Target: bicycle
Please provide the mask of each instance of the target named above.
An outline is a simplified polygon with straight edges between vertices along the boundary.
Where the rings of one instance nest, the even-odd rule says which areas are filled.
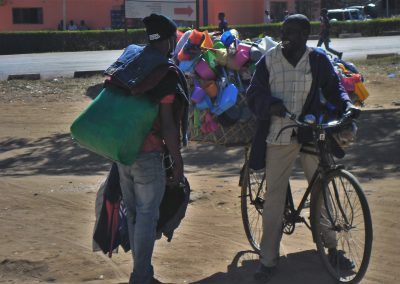
[[[358,283],[365,275],[370,259],[373,237],[372,224],[369,207],[361,186],[357,179],[341,165],[336,164],[330,149],[331,140],[327,139],[332,129],[339,129],[352,121],[352,112],[346,112],[341,119],[323,124],[315,124],[315,116],[306,116],[303,123],[296,119],[295,115],[287,113],[288,118],[294,121],[294,125],[288,126],[283,129],[295,127],[307,127],[313,129],[314,137],[315,153],[319,158],[318,167],[297,208],[295,207],[289,182],[285,210],[283,216],[283,223],[282,232],[289,235],[293,233],[297,223],[303,223],[310,229],[319,254],[330,275],[334,277],[338,282],[351,283]],[[249,168],[248,163],[249,146],[245,151],[245,161],[241,174],[241,206],[242,216],[245,232],[250,244],[255,251],[259,253],[262,234],[262,216],[264,197],[266,190],[265,171],[254,171]],[[336,250],[337,254],[336,258],[329,258],[329,250],[324,246],[327,232],[335,236],[337,245]],[[344,269],[338,261],[339,253],[344,254],[355,266],[351,269]],[[310,219],[306,219],[301,214],[310,195]],[[312,190],[316,191],[311,195]]]

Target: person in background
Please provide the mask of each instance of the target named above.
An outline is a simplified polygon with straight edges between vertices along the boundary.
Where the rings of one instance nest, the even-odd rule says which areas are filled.
[[[76,25],[73,20],[70,20],[70,22],[68,26],[67,25],[67,30],[72,31],[74,31],[78,29]]]
[[[343,52],[340,52],[333,49],[329,47],[330,39],[330,24],[329,19],[327,14],[328,12],[326,8],[322,8],[320,14],[320,29],[319,40],[316,47],[320,47],[324,42],[325,49],[331,53],[335,55],[340,59],[342,58]]]
[[[252,146],[249,161],[249,168],[256,170],[265,169],[267,190],[264,197],[263,212],[263,233],[260,245],[260,263],[254,277],[258,281],[268,282],[276,270],[280,255],[279,249],[282,235],[282,222],[288,184],[294,162],[299,154],[306,178],[310,181],[318,165],[318,158],[314,155],[299,152],[301,147],[314,141],[311,133],[303,128],[288,128],[280,134],[280,130],[286,126],[293,125],[290,119],[285,116],[286,111],[290,111],[302,120],[306,114],[312,114],[317,117],[326,110],[320,101],[320,92],[341,113],[351,110],[357,117],[360,111],[352,103],[348,95],[342,86],[332,64],[324,52],[317,48],[311,48],[306,45],[311,27],[309,20],[305,15],[296,14],[288,17],[282,25],[281,34],[282,43],[272,48],[259,60],[247,91],[247,101],[250,108],[257,118],[257,127]],[[352,269],[355,265],[340,251],[336,250],[336,235],[332,234],[332,230],[325,229],[326,244],[331,259],[339,261],[341,267]]]
[[[64,21],[62,20],[61,19],[57,27],[57,30],[61,31],[64,30]]]
[[[268,10],[265,10],[264,13],[264,23],[265,23],[267,24],[272,22],[270,14]]]
[[[129,240],[134,264],[130,279],[128,284],[146,284],[161,283],[155,278],[152,263],[152,256],[156,238],[156,230],[159,217],[159,208],[165,191],[166,183],[170,186],[179,186],[184,180],[184,169],[183,160],[180,152],[181,138],[184,145],[186,137],[183,126],[188,106],[188,98],[182,94],[182,89],[187,89],[186,81],[176,65],[170,59],[176,45],[176,37],[177,26],[172,20],[165,16],[157,14],[153,14],[143,19],[147,34],[148,44],[144,47],[132,44],[128,46],[118,60],[106,70],[105,74],[109,76],[105,83],[126,89],[128,95],[143,95],[159,105],[159,113],[149,133],[143,142],[141,150],[134,164],[130,166],[118,163],[118,169],[123,200],[127,210]],[[167,178],[163,162],[165,156],[171,157],[173,162],[172,170]],[[129,88],[125,87],[127,82],[133,83]]]
[[[224,12],[220,12],[219,14],[218,12],[218,16],[219,22],[218,29],[221,34],[228,30],[229,30],[228,23],[225,19],[225,14]]]
[[[80,30],[89,30],[89,29],[84,20],[82,20],[81,19],[80,24],[78,28]]]
[[[289,16],[289,12],[286,10],[285,9],[284,14],[283,21],[285,21]]]

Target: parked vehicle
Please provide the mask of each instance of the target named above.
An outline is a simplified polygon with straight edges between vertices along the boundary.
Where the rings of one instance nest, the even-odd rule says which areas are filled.
[[[364,17],[368,19],[372,18],[376,18],[377,16],[377,10],[375,4],[369,3],[371,4],[369,4],[365,6],[350,6],[345,8],[348,9],[358,9]]]
[[[352,8],[354,9],[336,9],[328,10],[328,14],[327,14],[330,21],[347,21],[360,20],[364,20],[366,19],[363,13],[358,9]]]

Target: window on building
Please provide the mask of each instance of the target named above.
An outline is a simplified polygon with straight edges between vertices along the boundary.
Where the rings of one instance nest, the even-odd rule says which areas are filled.
[[[285,2],[276,2],[274,1],[270,3],[270,10],[271,18],[275,20],[276,21],[282,21],[284,17],[284,13],[287,9],[287,3]]]
[[[13,24],[43,24],[43,9],[41,8],[13,8]]]
[[[311,19],[312,19],[314,2],[312,1],[302,0],[300,1],[296,1],[295,3],[295,7],[296,13],[304,14],[305,15]]]

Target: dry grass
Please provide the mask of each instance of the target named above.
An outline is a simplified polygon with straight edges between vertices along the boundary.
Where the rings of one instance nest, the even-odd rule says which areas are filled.
[[[58,78],[46,80],[31,81],[23,80],[0,81],[0,103],[16,103],[14,102],[28,103],[33,101],[40,102],[58,102],[77,101],[82,99],[82,97],[88,96],[92,97],[98,91],[99,87],[103,80],[103,76],[95,76],[86,78]],[[371,94],[370,98],[366,101],[367,105],[378,106],[398,104],[400,91],[400,56],[391,57],[358,61],[353,62],[365,79],[365,83]]]

